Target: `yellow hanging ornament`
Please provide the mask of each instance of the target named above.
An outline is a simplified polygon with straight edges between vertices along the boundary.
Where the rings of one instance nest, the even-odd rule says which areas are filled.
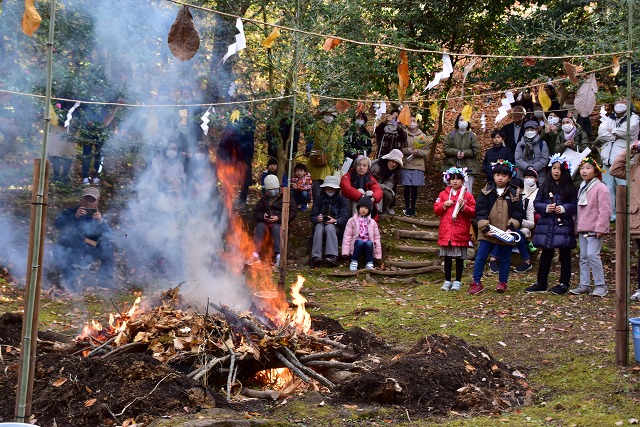
[[[230,117],[230,121],[233,123],[234,123],[239,120],[240,116],[240,114],[239,110],[235,110],[231,113]]]
[[[22,28],[24,33],[29,36],[32,36],[39,27],[41,23],[42,19],[39,14],[34,4],[34,0],[25,0],[25,9],[22,20]]]
[[[544,90],[544,86],[540,86],[538,90],[538,98],[539,102],[542,107],[544,112],[548,112],[548,111],[552,104],[552,102],[548,95]]]
[[[262,45],[267,48],[271,48],[278,37],[282,36],[278,27],[275,27],[266,39],[261,42]]]
[[[50,124],[57,127],[59,123],[58,118],[55,111],[54,107],[50,103],[49,108],[50,120]]]
[[[415,118],[417,122],[421,122],[423,121],[423,117],[422,114],[419,113],[415,115]]]
[[[430,116],[433,121],[436,121],[438,117],[438,107],[437,103],[432,103],[430,107]]]
[[[469,104],[468,104],[464,106],[461,112],[461,117],[464,121],[468,122],[471,120],[472,114],[472,106]]]
[[[314,108],[318,107],[320,100],[319,96],[315,95],[312,95],[310,99],[310,103],[313,108]]]

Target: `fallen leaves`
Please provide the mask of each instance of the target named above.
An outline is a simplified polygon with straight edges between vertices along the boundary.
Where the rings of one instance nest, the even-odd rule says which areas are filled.
[[[95,404],[95,402],[98,400],[95,398],[91,398],[93,399],[86,400],[84,403],[84,407],[90,407]]]
[[[61,386],[69,380],[66,378],[60,378],[58,379],[51,384],[55,387],[59,387]]]

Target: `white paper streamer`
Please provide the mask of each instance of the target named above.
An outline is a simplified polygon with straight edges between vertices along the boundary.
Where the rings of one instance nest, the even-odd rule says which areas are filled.
[[[235,36],[236,42],[230,45],[227,52],[222,59],[223,64],[229,57],[243,49],[246,48],[246,40],[244,32],[242,20],[239,17],[236,22],[236,27],[240,33]]]
[[[203,115],[201,119],[202,120],[202,124],[200,126],[202,129],[205,135],[207,135],[209,130],[209,126],[208,125],[210,121],[208,117],[209,117],[211,113],[210,112],[212,109],[215,114],[215,108],[211,105]]]
[[[495,122],[497,123],[508,115],[508,113],[504,106],[502,106],[498,108],[498,114],[496,117]]]
[[[382,116],[382,115],[386,113],[386,102],[381,102],[378,106],[378,104],[375,105],[376,111],[376,120],[380,120]]]
[[[68,128],[72,119],[73,112],[80,106],[80,102],[76,102],[70,110],[68,111],[64,125],[65,128]]]
[[[435,74],[434,78],[427,86],[426,90],[429,90],[439,84],[441,80],[449,77],[453,71],[453,67],[450,58],[448,54],[443,54],[442,61],[443,59],[443,67],[442,71]]]
[[[230,97],[233,97],[235,93],[237,86],[235,83],[236,82],[232,82],[228,90],[228,93]]]
[[[486,130],[486,117],[484,113],[483,113],[480,120],[481,124],[481,125],[483,132]]]

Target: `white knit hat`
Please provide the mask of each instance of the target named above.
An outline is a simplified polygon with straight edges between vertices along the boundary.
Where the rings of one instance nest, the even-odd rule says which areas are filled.
[[[279,189],[280,185],[279,181],[276,175],[270,174],[265,177],[264,182],[264,186],[265,190]]]

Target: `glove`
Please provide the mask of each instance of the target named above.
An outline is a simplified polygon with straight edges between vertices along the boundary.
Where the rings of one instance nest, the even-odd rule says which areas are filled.
[[[512,231],[516,231],[516,229],[513,223],[509,223],[511,224],[508,224],[507,229]]]
[[[363,195],[365,195],[365,191],[364,189],[360,189],[359,187],[358,191]]]
[[[373,195],[373,191],[369,190],[368,190],[363,194],[368,197],[372,197]]]

